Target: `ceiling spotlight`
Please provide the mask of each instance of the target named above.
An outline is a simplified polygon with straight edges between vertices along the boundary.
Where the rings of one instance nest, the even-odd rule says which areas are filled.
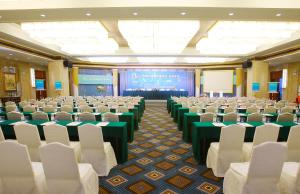
[[[42,17],[46,17],[46,15],[44,14],[39,15]]]
[[[280,13],[277,13],[276,16],[279,17],[283,14]]]
[[[14,54],[11,53],[8,55],[12,56]]]
[[[233,16],[235,14],[231,12],[232,13],[227,14],[230,16]]]
[[[187,14],[186,12],[181,12],[180,14],[183,16]]]
[[[91,16],[91,13],[87,13],[84,15],[88,16]]]
[[[138,14],[138,12],[133,12],[132,14],[135,16],[139,15]]]

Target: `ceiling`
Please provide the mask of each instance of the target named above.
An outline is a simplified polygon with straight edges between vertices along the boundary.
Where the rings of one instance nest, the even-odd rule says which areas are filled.
[[[255,52],[244,55],[234,54],[201,54],[196,48],[198,41],[207,36],[209,31],[219,21],[281,21],[300,22],[300,1],[296,0],[283,1],[281,0],[235,0],[231,1],[225,0],[196,0],[176,1],[166,0],[162,1],[154,0],[150,1],[146,0],[133,1],[129,0],[84,0],[14,0],[0,0],[0,45],[1,40],[24,47],[29,48],[29,52],[20,52],[5,45],[7,47],[0,47],[0,57],[9,58],[30,62],[45,64],[50,60],[59,57],[65,58],[82,63],[83,62],[89,62],[86,57],[96,57],[113,58],[128,57],[128,62],[116,62],[124,65],[153,64],[153,62],[141,61],[138,59],[142,57],[163,58],[165,62],[167,58],[177,57],[176,62],[169,63],[167,62],[157,63],[157,65],[173,64],[175,65],[190,64],[217,64],[223,62],[210,62],[206,60],[202,63],[197,61],[192,63],[187,62],[186,58],[212,57],[222,58],[226,57],[230,62],[240,62],[249,57],[261,56],[294,46],[300,46],[300,32],[287,40],[268,47],[261,48]],[[71,55],[63,51],[52,45],[44,45],[34,39],[22,31],[19,24],[25,22],[47,22],[51,21],[100,21],[107,31],[109,38],[113,38],[119,44],[119,49],[114,52],[99,54]],[[200,27],[190,40],[186,43],[187,47],[180,53],[137,53],[132,51],[129,47],[128,41],[119,30],[118,25],[118,20],[196,20],[200,22]],[[272,58],[267,62],[275,64],[297,61],[300,61],[298,53],[291,56],[287,56]],[[27,55],[32,51],[38,51],[35,56]],[[42,57],[36,57],[41,54],[42,52]]]

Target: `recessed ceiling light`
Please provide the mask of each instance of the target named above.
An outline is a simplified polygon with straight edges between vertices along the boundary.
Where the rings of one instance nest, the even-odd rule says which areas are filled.
[[[14,54],[11,53],[8,55],[12,56]]]
[[[184,16],[184,15],[188,14],[187,13],[183,11],[184,12],[179,13]]]
[[[279,17],[283,14],[280,13],[277,13],[276,16]]]
[[[0,20],[2,17],[3,16],[0,16]]]
[[[91,13],[87,13],[84,15],[88,16],[91,16]]]
[[[138,12],[133,12],[132,14],[135,16],[139,15],[138,14]]]
[[[227,15],[232,16],[235,14],[232,12]]]
[[[39,15],[42,17],[46,17],[46,15],[44,14]]]

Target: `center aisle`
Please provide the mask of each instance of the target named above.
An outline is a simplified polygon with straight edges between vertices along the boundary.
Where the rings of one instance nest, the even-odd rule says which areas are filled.
[[[165,194],[185,193],[189,194],[200,193],[222,193],[222,180],[214,176],[211,171],[204,166],[199,165],[195,163],[192,153],[192,145],[182,142],[182,133],[177,130],[177,126],[170,117],[167,112],[165,103],[146,103],[146,109],[141,124],[140,129],[135,133],[134,142],[128,145],[129,149],[129,153],[128,157],[129,161],[113,169],[108,177],[100,178],[100,189],[99,193],[103,194],[110,193],[117,194],[133,193],[140,194],[145,193],[156,194],[160,193]]]

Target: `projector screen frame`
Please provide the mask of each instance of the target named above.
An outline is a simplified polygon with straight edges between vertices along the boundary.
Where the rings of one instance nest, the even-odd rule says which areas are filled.
[[[234,92],[234,70],[205,70],[207,71],[203,71],[203,91],[205,93],[210,93],[212,90],[215,93],[223,92],[225,94],[233,94]],[[221,77],[225,76],[226,77],[231,77],[231,80],[225,80],[228,81],[228,85],[224,88],[222,89],[210,89],[213,87],[209,87],[209,89],[205,89],[207,88],[206,82],[207,84],[207,77],[209,73],[214,74],[222,74],[222,71],[224,75],[222,76]],[[214,76],[210,75],[211,77],[215,77],[214,78],[210,78],[212,79],[208,81],[211,81],[213,79],[215,79],[216,76]],[[220,76],[218,76],[216,77],[220,77]],[[218,83],[220,83],[219,81]],[[226,74],[228,75],[225,75]]]

